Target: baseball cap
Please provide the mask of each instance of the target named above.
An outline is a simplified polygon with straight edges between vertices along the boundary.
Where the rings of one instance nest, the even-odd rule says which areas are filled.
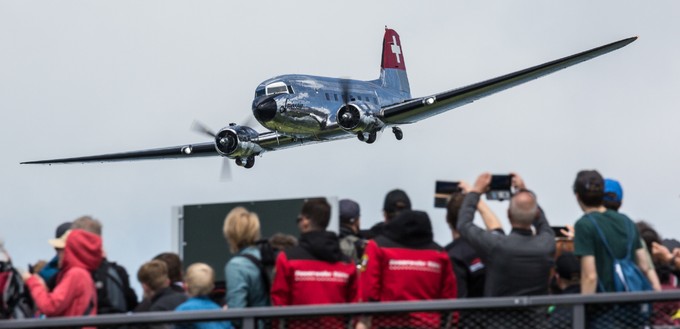
[[[70,229],[63,234],[59,237],[55,239],[51,239],[47,242],[53,247],[57,249],[64,249],[65,247],[67,238],[71,231]]]
[[[569,252],[565,252],[558,257],[555,264],[557,272],[561,278],[568,280],[574,279],[580,277],[581,270],[580,263],[577,257],[573,253]]]
[[[621,202],[623,197],[623,193],[621,185],[618,181],[613,179],[608,178],[604,180],[604,192],[605,194],[604,199],[608,201]]]
[[[57,227],[55,234],[55,238],[57,239],[60,237],[67,231],[72,228],[72,222],[64,222]]]
[[[384,202],[383,210],[388,213],[391,213],[400,210],[411,210],[411,203],[409,198],[404,191],[399,189],[396,189],[389,192],[386,196]]]
[[[343,199],[339,201],[340,219],[341,223],[353,223],[356,219],[360,217],[360,209],[359,205],[355,201],[348,199]]]

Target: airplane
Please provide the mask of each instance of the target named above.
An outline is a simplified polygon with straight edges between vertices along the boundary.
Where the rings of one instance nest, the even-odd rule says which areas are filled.
[[[615,42],[542,64],[463,87],[421,97],[411,97],[401,40],[396,31],[385,27],[380,75],[379,79],[366,81],[295,74],[278,76],[264,81],[256,87],[252,108],[253,115],[261,125],[270,130],[261,133],[248,126],[232,123],[215,133],[200,124],[194,128],[211,136],[214,141],[137,151],[57,159],[22,162],[24,164],[83,163],[172,158],[189,158],[209,156],[220,156],[233,159],[238,166],[252,168],[256,157],[264,153],[309,144],[356,137],[360,141],[371,144],[375,141],[378,133],[390,128],[398,141],[404,137],[400,126],[413,123],[467,104],[479,99],[624,47],[638,38],[632,37]]]

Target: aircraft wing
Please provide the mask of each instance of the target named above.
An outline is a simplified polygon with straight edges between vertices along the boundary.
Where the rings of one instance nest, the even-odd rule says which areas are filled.
[[[381,113],[381,118],[386,124],[391,125],[412,123],[472,102],[476,100],[552,73],[568,67],[591,59],[623,47],[635,41],[638,37],[632,37],[549,62],[464,87],[451,90],[425,97],[417,98],[382,108]]]
[[[65,163],[107,162],[141,160],[176,158],[191,158],[209,156],[218,156],[214,142],[203,142],[205,143],[189,144],[185,145],[127,152],[106,154],[90,156],[77,157],[45,160],[23,162],[20,164],[42,164]]]

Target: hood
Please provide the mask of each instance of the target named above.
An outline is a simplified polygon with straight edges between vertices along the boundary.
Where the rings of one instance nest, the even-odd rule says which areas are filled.
[[[79,229],[74,229],[69,235],[66,241],[64,252],[64,257],[62,265],[63,272],[68,269],[73,267],[77,267],[85,269],[89,271],[93,271],[98,268],[103,258],[102,241],[98,235]]]
[[[424,247],[433,244],[433,235],[431,223],[426,212],[406,210],[399,213],[399,215],[384,225],[382,235],[397,243],[410,247]]]
[[[337,262],[345,259],[345,258],[340,249],[338,236],[334,232],[322,231],[313,231],[311,232],[303,233],[300,238],[299,243],[300,246],[311,253],[317,259],[328,262]]]

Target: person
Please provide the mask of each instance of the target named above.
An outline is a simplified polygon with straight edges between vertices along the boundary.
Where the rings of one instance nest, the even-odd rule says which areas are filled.
[[[402,210],[397,216],[385,224],[381,234],[367,243],[361,271],[361,300],[367,302],[432,300],[439,299],[455,299],[457,295],[457,285],[450,259],[441,246],[434,242],[431,223],[427,213],[420,211]],[[387,328],[438,328],[449,324],[442,324],[440,313],[415,312],[413,313],[365,318],[361,320],[361,324],[368,327]]]
[[[579,259],[571,252],[564,252],[555,260],[555,278],[556,284],[559,289],[558,294],[580,294],[580,278],[581,272]],[[568,329],[573,328],[573,307],[570,305],[557,305],[549,307],[549,328],[558,329]]]
[[[653,290],[660,291],[660,285],[655,271],[649,264],[648,257],[640,242],[639,232],[635,229],[634,224],[628,217],[618,212],[605,208],[603,204],[605,183],[600,173],[594,170],[581,170],[577,175],[573,185],[573,190],[577,202],[583,213],[574,226],[574,254],[581,257],[581,294],[592,294],[598,292],[616,292],[614,276],[614,257],[621,260],[627,256],[636,263],[642,273],[648,280]],[[602,305],[595,305],[588,307],[588,317],[589,326],[593,328],[626,327],[644,324],[646,315],[641,310],[641,304],[623,304],[614,306]]]
[[[348,199],[343,199],[339,201],[340,225],[340,246],[342,253],[357,263],[359,262],[364,250],[366,240],[360,236],[360,208],[359,204],[352,200]]]
[[[630,230],[633,236],[628,236],[629,226],[634,226],[633,222],[626,216],[618,212],[605,208],[603,204],[604,196],[604,180],[598,171],[592,170],[582,170],[577,175],[573,187],[577,202],[584,213],[574,226],[574,240],[575,254],[581,257],[582,276],[581,281],[581,294],[591,294],[597,292],[615,292],[613,266],[613,260],[606,250],[593,222],[601,229],[614,256],[621,259],[627,254],[628,242],[632,239],[634,255],[631,255],[642,272],[648,279],[654,290],[660,290],[658,278],[654,270],[649,264],[647,255],[640,242],[639,232],[635,229]]]
[[[79,229],[67,230],[62,236],[57,239],[49,240],[49,242],[57,251],[59,259],[58,263],[59,269],[56,279],[56,285],[50,293],[47,288],[42,278],[38,275],[34,275],[24,272],[22,276],[39,311],[49,317],[97,315],[97,297],[95,285],[90,272],[97,268],[102,259],[102,243],[99,236]]]
[[[555,237],[543,211],[539,208],[535,194],[527,189],[522,178],[514,172],[512,176],[512,184],[516,192],[511,196],[508,211],[508,217],[512,230],[507,236],[495,231],[487,231],[475,225],[473,221],[481,195],[488,190],[491,182],[491,173],[482,173],[477,179],[469,193],[465,197],[458,216],[458,232],[479,254],[486,267],[484,297],[495,297],[545,295],[549,293],[549,282],[555,251]],[[508,328],[517,327],[542,327],[546,325],[545,309],[541,307],[500,311],[498,316],[506,316],[517,321],[508,324]],[[536,233],[532,232],[532,225]]]
[[[622,204],[623,194],[623,190],[619,181],[614,179],[608,178],[604,180],[604,187],[603,206],[608,209],[615,211],[618,211]]]
[[[462,181],[459,184],[461,190],[452,194],[447,203],[446,208],[446,220],[452,235],[453,241],[444,247],[447,252],[452,263],[457,282],[458,298],[475,297],[484,297],[485,266],[479,255],[466,240],[462,239],[460,233],[457,229],[458,215],[464,199],[470,188],[466,182]],[[495,231],[498,233],[503,234],[501,225],[497,217],[483,200],[480,200],[477,206],[477,210],[481,216],[488,231]]]
[[[56,282],[56,275],[59,271],[58,262],[59,257],[56,254],[53,258],[38,270],[36,271],[46,283],[48,288],[51,291],[55,286]],[[71,229],[72,223],[70,222],[64,222],[57,227],[55,234],[55,239],[59,239],[65,232]],[[33,267],[37,268],[40,267],[41,263],[39,262]]]
[[[99,266],[94,272],[95,285],[97,289],[97,296],[98,300],[97,309],[98,314],[108,314],[123,313],[133,311],[138,304],[136,292],[130,286],[128,271],[124,267],[114,262],[108,261],[104,251],[102,260]],[[75,220],[69,225],[74,229],[82,229],[91,233],[95,234],[101,238],[102,234],[102,225],[100,221],[89,216],[82,216]]]
[[[372,238],[381,234],[383,226],[392,219],[396,217],[401,211],[407,210],[411,210],[411,203],[407,193],[400,189],[394,189],[387,193],[384,200],[383,209],[383,215],[384,221],[376,224],[371,227],[366,238]]]
[[[330,221],[331,208],[326,199],[319,198],[306,200],[301,209],[297,224],[301,233],[298,246],[287,249],[280,253],[276,259],[274,279],[271,290],[271,300],[273,305],[280,306],[344,303],[356,302],[358,297],[358,282],[356,268],[353,261],[341,253],[338,236],[333,232],[325,231]],[[340,317],[322,317],[314,319],[308,319],[290,320],[289,327],[299,327],[312,326],[330,328],[342,328],[347,326],[345,320]]]
[[[185,291],[183,284],[182,266],[182,262],[178,254],[173,252],[164,252],[155,256],[152,260],[160,260],[166,263],[168,271],[168,277],[171,282],[170,287],[177,292],[184,293]]]
[[[256,247],[256,243],[260,238],[260,222],[256,213],[250,212],[242,207],[236,207],[229,212],[224,220],[223,232],[233,256],[227,263],[225,267],[225,278],[227,286],[226,301],[228,308],[237,308],[266,306],[270,304],[269,298],[268,279],[260,261],[261,257],[260,250]]]
[[[178,306],[174,311],[216,310],[221,310],[220,306],[210,299],[209,295],[214,287],[214,271],[209,265],[202,263],[194,263],[188,267],[184,279],[184,285],[186,286],[188,295],[190,298]],[[198,322],[175,325],[175,329],[232,329],[233,327],[229,321],[214,321],[210,322]]]
[[[479,254],[486,267],[486,277],[484,295],[488,297],[541,295],[548,294],[548,284],[555,251],[555,241],[554,234],[543,212],[538,206],[535,194],[527,189],[521,177],[517,174],[513,174],[512,183],[517,192],[512,196],[508,210],[508,218],[513,231],[508,235],[503,235],[496,231],[488,231],[476,226],[473,222],[474,214],[478,207],[481,194],[488,190],[492,175],[483,172],[478,178],[471,190],[465,197],[458,216],[458,230],[462,238],[466,240]],[[536,235],[532,231],[532,225],[535,229]]]
[[[175,291],[171,286],[166,263],[159,260],[153,260],[143,264],[137,272],[137,276],[138,280],[142,286],[144,292],[144,296],[150,301],[150,305],[147,311],[151,312],[156,311],[169,311],[173,310],[182,303],[187,300],[186,294]]]

